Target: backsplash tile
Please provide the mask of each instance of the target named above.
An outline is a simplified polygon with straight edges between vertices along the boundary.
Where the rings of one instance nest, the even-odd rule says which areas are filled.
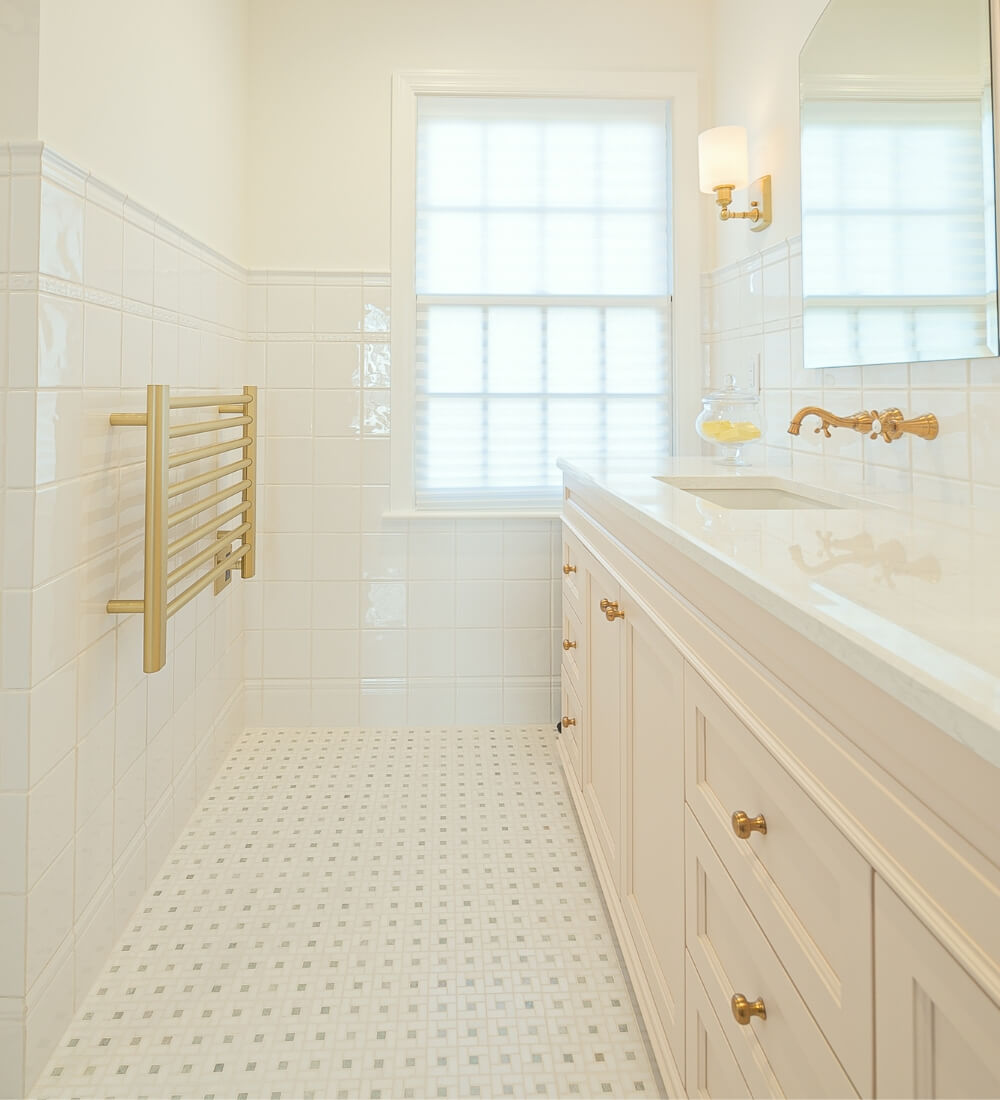
[[[702,324],[708,389],[721,385],[726,374],[735,374],[739,384],[747,385],[758,368],[765,424],[764,446],[757,452],[771,464],[789,465],[797,475],[827,474],[885,489],[913,492],[937,501],[996,508],[1000,449],[993,430],[1000,412],[1000,359],[987,359],[806,370],[802,367],[801,243],[793,237],[702,277]],[[908,414],[936,413],[942,426],[936,441],[904,438],[889,445],[854,433],[834,431],[828,441],[813,431],[817,421],[807,419],[798,438],[787,435],[787,423],[795,409],[812,403],[842,414],[898,406]]]

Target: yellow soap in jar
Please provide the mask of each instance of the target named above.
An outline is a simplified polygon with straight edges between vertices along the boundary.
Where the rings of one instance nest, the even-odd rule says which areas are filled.
[[[758,427],[748,421],[735,422],[728,420],[709,420],[702,423],[702,432],[716,441],[722,443],[744,443],[760,437],[761,433]]]

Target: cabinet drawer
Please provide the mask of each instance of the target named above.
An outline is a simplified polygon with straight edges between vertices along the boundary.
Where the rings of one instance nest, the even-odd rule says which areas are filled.
[[[766,936],[857,1088],[867,1095],[873,1091],[872,868],[795,781],[696,672],[687,667],[685,685],[686,717],[686,795],[688,803]],[[737,835],[732,816],[736,811],[763,817],[766,833],[754,830],[744,839]]]
[[[586,634],[579,617],[569,604],[563,603],[562,615],[561,644],[563,675],[568,678],[580,698],[585,697],[586,653]]]
[[[686,956],[686,1012],[687,1016],[686,1089],[688,1097],[722,1098],[722,1100],[749,1096],[750,1092],[734,1055],[726,1039],[721,1025],[710,1003],[707,993],[689,956]]]
[[[568,680],[564,669],[562,679],[561,693],[562,699],[562,727],[560,735],[563,741],[575,773],[575,778],[578,786],[581,780],[581,752],[584,717],[579,698],[572,685]]]
[[[584,613],[586,571],[585,554],[581,545],[574,535],[563,527],[562,561],[562,596],[564,606],[571,606],[579,618],[583,619]]]
[[[688,812],[686,831],[686,935],[688,950],[753,1096],[830,1097],[856,1096],[856,1091],[811,1013],[811,1007],[799,994],[692,813]],[[762,1001],[766,1018],[753,1017],[743,1025],[734,1016],[732,1001],[736,994],[751,1002]]]

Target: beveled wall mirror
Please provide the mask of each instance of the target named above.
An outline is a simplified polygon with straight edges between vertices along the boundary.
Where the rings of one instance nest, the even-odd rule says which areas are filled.
[[[998,354],[995,170],[989,0],[831,0],[800,53],[800,86],[804,366],[822,367],[972,358]]]

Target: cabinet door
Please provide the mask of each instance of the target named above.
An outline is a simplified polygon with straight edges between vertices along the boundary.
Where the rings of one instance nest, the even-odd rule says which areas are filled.
[[[622,611],[619,585],[609,573],[595,563],[590,563],[587,599],[588,673],[588,735],[584,747],[587,757],[584,769],[584,789],[588,807],[605,858],[614,882],[620,889],[621,847],[623,798],[622,676],[622,619],[610,621],[600,606],[602,600],[613,601]]]
[[[684,1069],[684,803],[683,658],[649,616],[631,600],[628,617],[624,620],[626,655],[626,848],[623,897],[626,916],[656,1005],[659,1021],[683,1078]]]
[[[878,1096],[924,1098],[940,1097],[993,1098],[1000,1096],[1000,1006],[987,994],[882,879],[875,879],[876,1092]]]

